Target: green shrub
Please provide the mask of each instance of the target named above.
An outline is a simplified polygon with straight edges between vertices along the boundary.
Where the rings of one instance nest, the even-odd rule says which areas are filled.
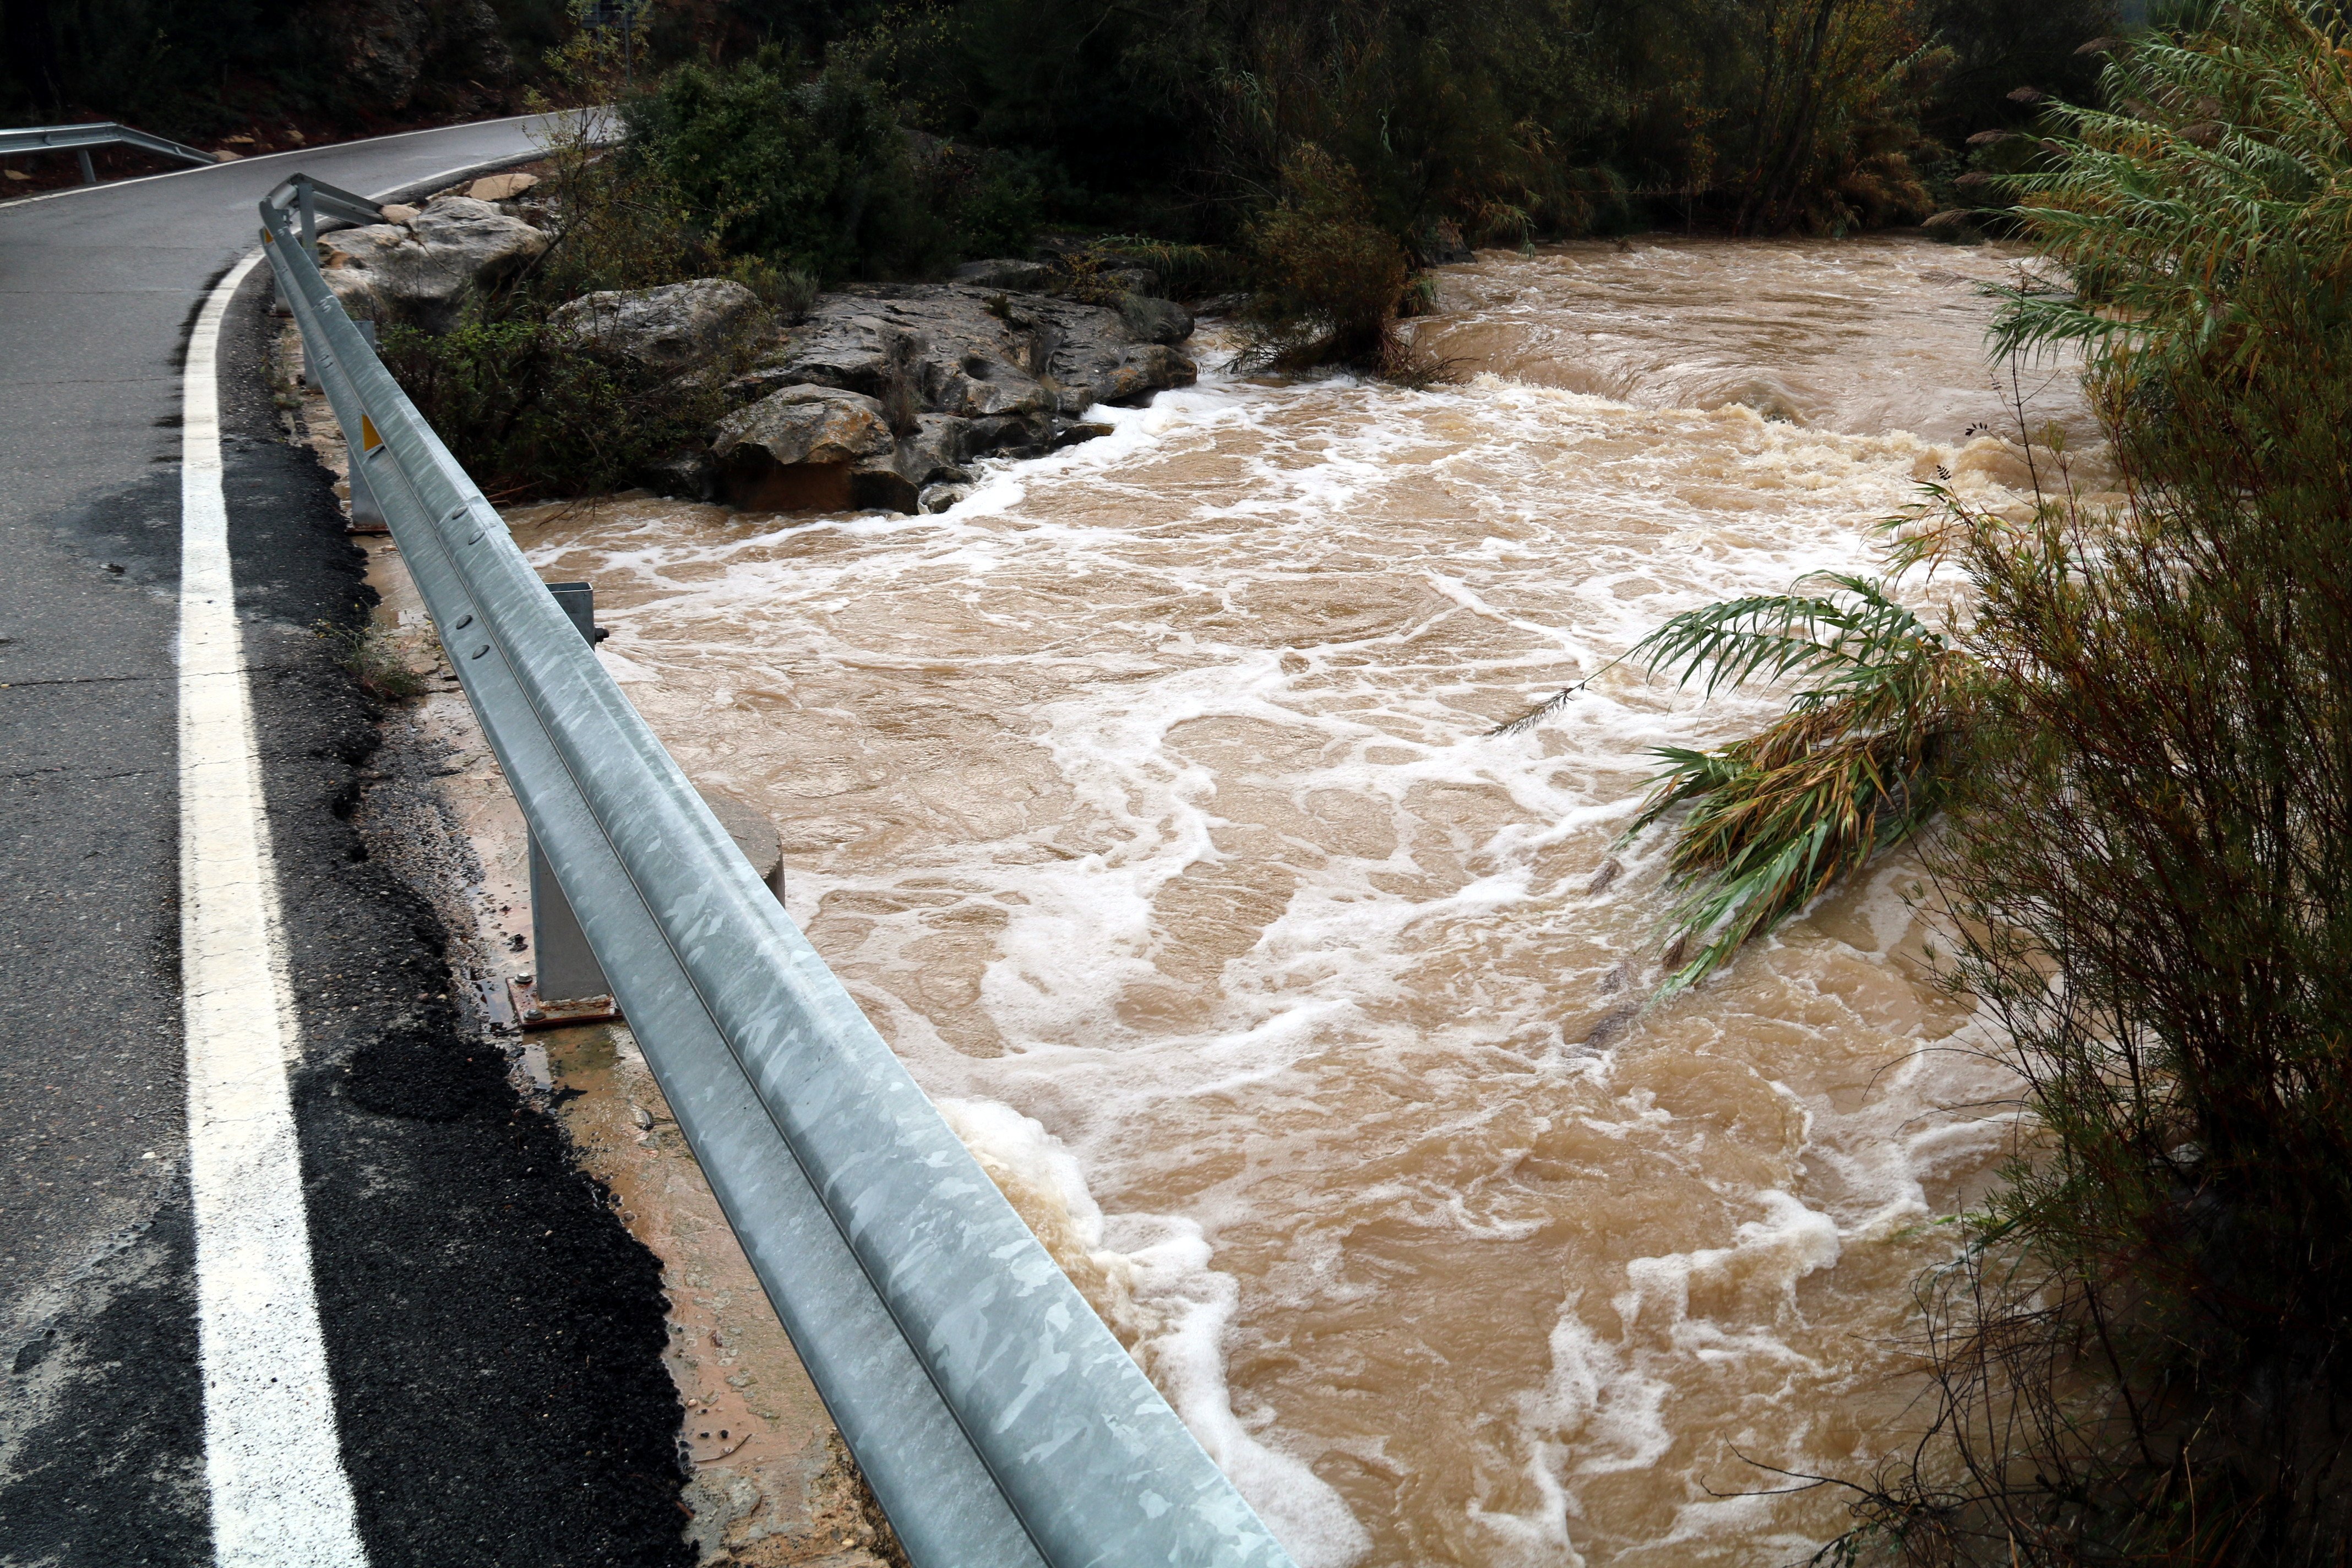
[[[1167,297],[1192,300],[1231,289],[1243,280],[1238,256],[1225,247],[1178,242],[1134,235],[1108,235],[1092,237],[1086,246],[1089,254],[1111,264],[1146,268],[1157,276]]]
[[[943,263],[952,246],[950,224],[925,197],[895,106],[856,67],[839,59],[813,79],[803,79],[794,62],[772,50],[727,70],[689,64],[669,72],[655,90],[627,104],[625,156],[655,170],[678,192],[696,226],[721,248],[827,282],[848,279],[920,274]]]
[[[1034,159],[992,149],[977,149],[952,142],[936,143],[917,168],[920,184],[937,210],[949,216],[955,255],[965,258],[1020,257],[1028,254],[1046,208],[1045,191]]]
[[[1394,329],[1408,279],[1409,261],[1399,241],[1372,220],[1362,189],[1351,171],[1313,145],[1300,148],[1285,169],[1284,200],[1252,224],[1243,247],[1255,289],[1243,316],[1246,361],[1286,370],[1324,363],[1343,363],[1381,370],[1402,366],[1407,353]]]
[[[494,501],[611,490],[633,484],[647,467],[682,447],[699,443],[725,411],[722,376],[708,374],[666,382],[650,380],[604,361],[572,336],[537,320],[473,321],[438,337],[402,327],[385,331],[382,349],[383,361],[457,458]]]

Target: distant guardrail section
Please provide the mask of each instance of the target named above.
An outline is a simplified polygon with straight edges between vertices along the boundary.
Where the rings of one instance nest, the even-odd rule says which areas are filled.
[[[97,184],[97,175],[88,153],[91,147],[122,144],[199,165],[210,166],[223,161],[215,154],[111,121],[68,125],[0,129],[0,156],[54,151],[75,151],[84,184]]]
[[[267,257],[304,339],[308,365],[348,435],[355,499],[372,497],[415,581],[467,697],[685,1133],[804,1363],[913,1563],[930,1568],[1289,1568],[1289,1558],[982,1171],[749,865],[526,562],[501,519],[397,385],[325,284],[315,258],[319,221],[378,222],[368,200],[296,175],[261,202]]]

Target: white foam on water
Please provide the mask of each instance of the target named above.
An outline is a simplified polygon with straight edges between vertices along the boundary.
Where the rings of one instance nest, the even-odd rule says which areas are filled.
[[[944,1099],[936,1102],[950,1127],[977,1157],[1082,1288],[1107,1277],[1117,1283],[1114,1291],[1094,1290],[1096,1309],[1126,1338],[1145,1340],[1143,1363],[1193,1435],[1288,1549],[1300,1568],[1348,1568],[1369,1552],[1370,1540],[1337,1493],[1296,1457],[1253,1436],[1231,1408],[1223,1371],[1223,1342],[1239,1294],[1235,1281],[1209,1267],[1211,1252],[1196,1224],[1179,1218],[1160,1222],[1160,1238],[1128,1254],[1103,1249],[1104,1220],[1074,1156],[1035,1120],[995,1101]]]

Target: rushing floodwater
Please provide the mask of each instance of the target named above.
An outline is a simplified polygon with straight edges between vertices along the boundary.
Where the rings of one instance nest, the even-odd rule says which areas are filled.
[[[1363,1564],[1783,1563],[1839,1528],[1835,1495],[1759,1496],[1781,1470],[1858,1474],[1902,1436],[1909,1394],[1895,1352],[1914,1274],[1943,1247],[1930,1222],[1982,1187],[2003,1124],[1952,1107],[1985,1097],[1960,1008],[1932,988],[1898,858],[1695,994],[1653,1008],[1658,845],[1615,850],[1659,743],[1724,739],[1774,709],[1761,693],[1707,703],[1618,669],[1536,733],[1496,740],[1491,726],[1602,664],[1676,610],[1870,560],[1868,529],[1943,467],[1964,492],[1996,504],[2027,482],[2018,447],[1970,426],[2017,427],[1980,351],[1999,253],[1890,241],[1591,245],[1453,268],[1423,340],[1477,374],[1438,392],[1219,378],[1113,417],[1115,434],[1046,460],[1001,468],[950,514],[777,519],[653,500],[517,514],[518,534],[544,574],[594,580],[610,666],[692,776],[764,804],[784,828],[792,914],[1306,1568]],[[2080,422],[2064,381],[2039,389],[2029,417]]]

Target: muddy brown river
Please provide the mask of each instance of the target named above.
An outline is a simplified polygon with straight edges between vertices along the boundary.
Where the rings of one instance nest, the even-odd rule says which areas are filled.
[[[2089,434],[2063,366],[2010,384],[1984,358],[1985,298],[2016,257],[1899,238],[1772,244],[1658,240],[1561,247],[1450,268],[1422,339],[1468,378],[1434,391],[1226,374],[1108,417],[1115,433],[1045,460],[998,467],[944,515],[767,516],[646,500],[514,513],[517,534],[542,574],[594,581],[608,665],[691,776],[764,805],[783,827],[792,915],[1303,1566],[1787,1563],[1838,1531],[1843,1505],[1772,1473],[1864,1474],[1916,1417],[1900,1350],[1915,1274],[1948,1252],[1948,1216],[1985,1184],[2006,1135],[1963,1008],[1934,989],[1899,856],[1693,993],[1654,1005],[1662,841],[1619,847],[1658,744],[1725,740],[1776,710],[1769,692],[1701,699],[1620,668],[1534,732],[1493,739],[1494,724],[1599,668],[1675,611],[1872,560],[1871,528],[1941,468],[1965,495],[2005,505],[2030,484],[2018,416]]]

